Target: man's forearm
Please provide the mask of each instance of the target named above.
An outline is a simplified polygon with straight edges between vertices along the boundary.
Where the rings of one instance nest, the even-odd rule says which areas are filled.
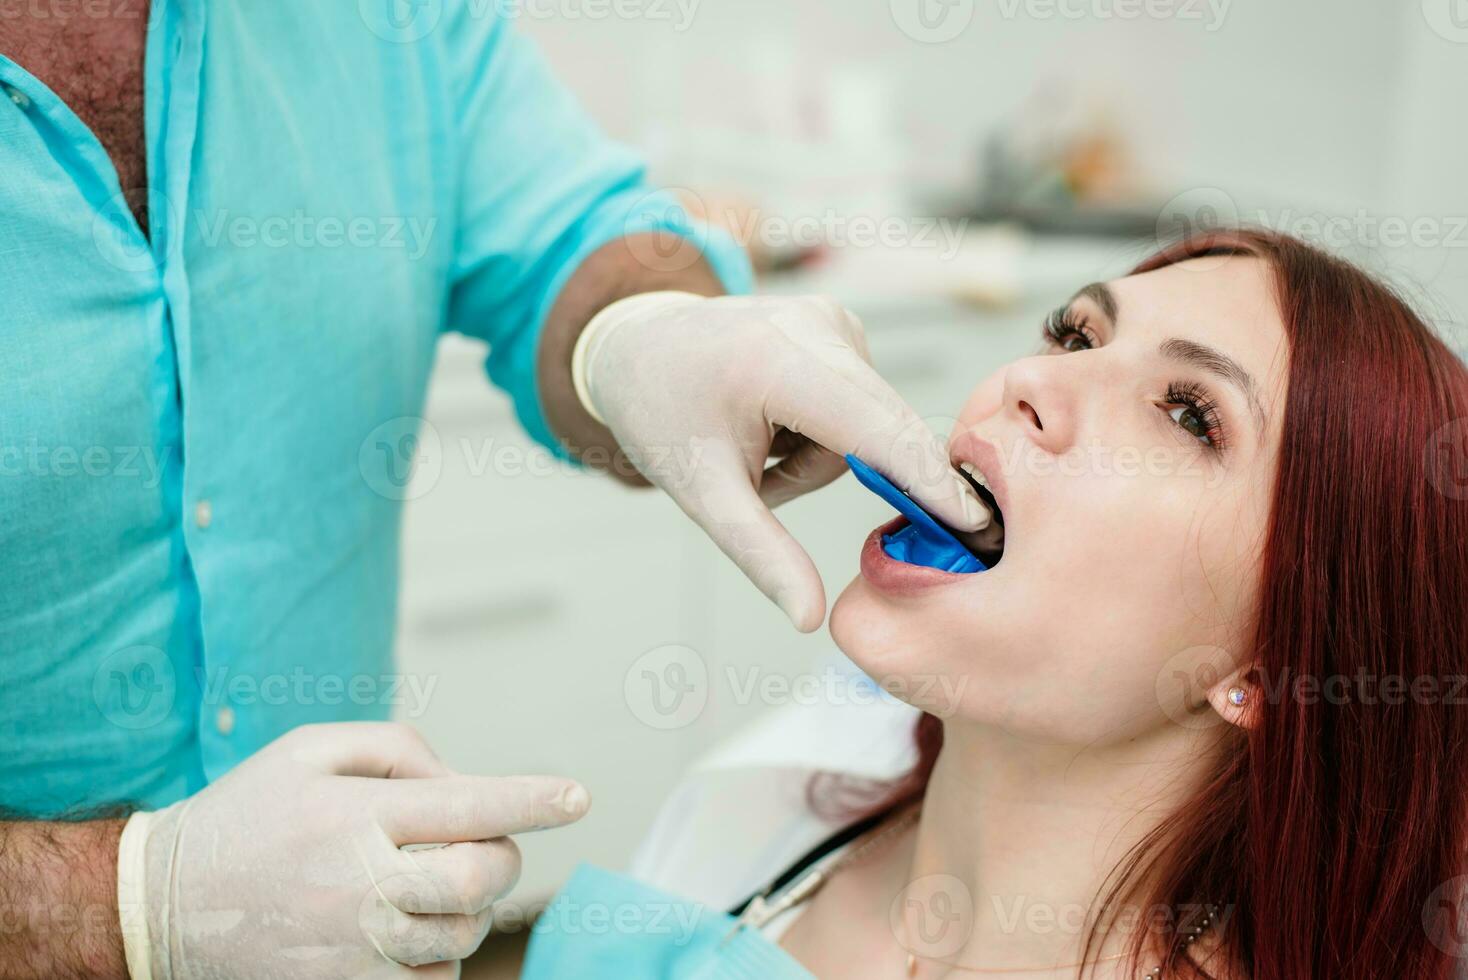
[[[116,872],[118,844],[124,820],[101,820],[82,822],[0,822],[0,978],[123,978],[127,977],[116,898]]]
[[[624,297],[652,291],[677,290],[709,296],[723,295],[725,289],[709,267],[701,258],[686,269],[663,272],[638,256],[655,254],[651,235],[619,239],[594,252],[573,275],[552,308],[543,331],[538,354],[537,373],[543,409],[554,435],[589,465],[607,469],[626,482],[639,486],[645,483],[623,455],[610,431],[590,417],[578,401],[569,370],[572,351],[583,328],[602,308]]]

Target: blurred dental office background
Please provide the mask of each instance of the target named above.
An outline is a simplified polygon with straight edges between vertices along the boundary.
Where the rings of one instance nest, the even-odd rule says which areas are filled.
[[[539,42],[553,68],[609,133],[640,148],[659,182],[681,189],[689,210],[726,226],[752,250],[767,291],[833,293],[865,319],[877,368],[941,431],[980,378],[1037,345],[1039,317],[1083,283],[1119,273],[1169,235],[1212,223],[1251,221],[1318,241],[1396,282],[1462,351],[1468,298],[1468,135],[1461,102],[1468,91],[1468,1],[1451,0],[500,0],[501,12]],[[405,528],[399,660],[420,691],[397,707],[457,768],[482,773],[558,772],[581,778],[595,801],[581,825],[524,841],[525,872],[512,904],[533,910],[582,859],[619,868],[687,766],[758,717],[816,699],[858,699],[863,689],[824,632],[801,637],[660,494],[633,491],[551,460],[517,429],[508,405],[484,382],[478,346],[450,337],[440,351]],[[779,512],[817,561],[832,601],[856,571],[862,539],[888,512],[848,479]],[[466,976],[489,976],[513,961],[513,924]]]

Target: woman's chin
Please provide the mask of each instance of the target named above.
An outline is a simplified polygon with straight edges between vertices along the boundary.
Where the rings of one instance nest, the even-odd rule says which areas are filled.
[[[890,695],[913,706],[943,718],[951,717],[959,710],[967,682],[966,671],[949,672],[935,669],[932,645],[910,631],[910,618],[862,579],[857,577],[843,592],[834,606],[830,619],[831,635],[842,651],[863,671]]]
[[[921,667],[913,661],[914,650],[921,649],[921,644],[914,644],[911,637],[904,634],[902,627],[905,616],[858,575],[843,591],[834,605],[829,619],[829,630],[837,646],[856,664],[875,679],[894,673],[906,673]]]

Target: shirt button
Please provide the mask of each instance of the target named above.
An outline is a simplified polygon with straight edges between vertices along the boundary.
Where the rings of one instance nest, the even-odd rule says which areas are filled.
[[[234,710],[226,704],[220,708],[216,714],[215,725],[219,734],[223,736],[229,736],[234,729],[236,719]]]
[[[212,522],[212,504],[207,500],[201,500],[197,502],[194,513],[195,524],[201,529],[207,529]]]
[[[18,107],[24,110],[30,108],[32,103],[30,98],[24,93],[19,90],[7,85],[3,89],[11,101]]]

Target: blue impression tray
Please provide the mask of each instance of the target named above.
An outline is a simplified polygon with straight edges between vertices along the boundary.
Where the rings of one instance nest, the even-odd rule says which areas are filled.
[[[892,558],[908,563],[958,573],[986,572],[987,567],[954,536],[952,532],[915,503],[908,495],[867,464],[853,455],[846,455],[846,461],[860,483],[899,511],[910,522],[895,533],[883,535],[883,549]]]

